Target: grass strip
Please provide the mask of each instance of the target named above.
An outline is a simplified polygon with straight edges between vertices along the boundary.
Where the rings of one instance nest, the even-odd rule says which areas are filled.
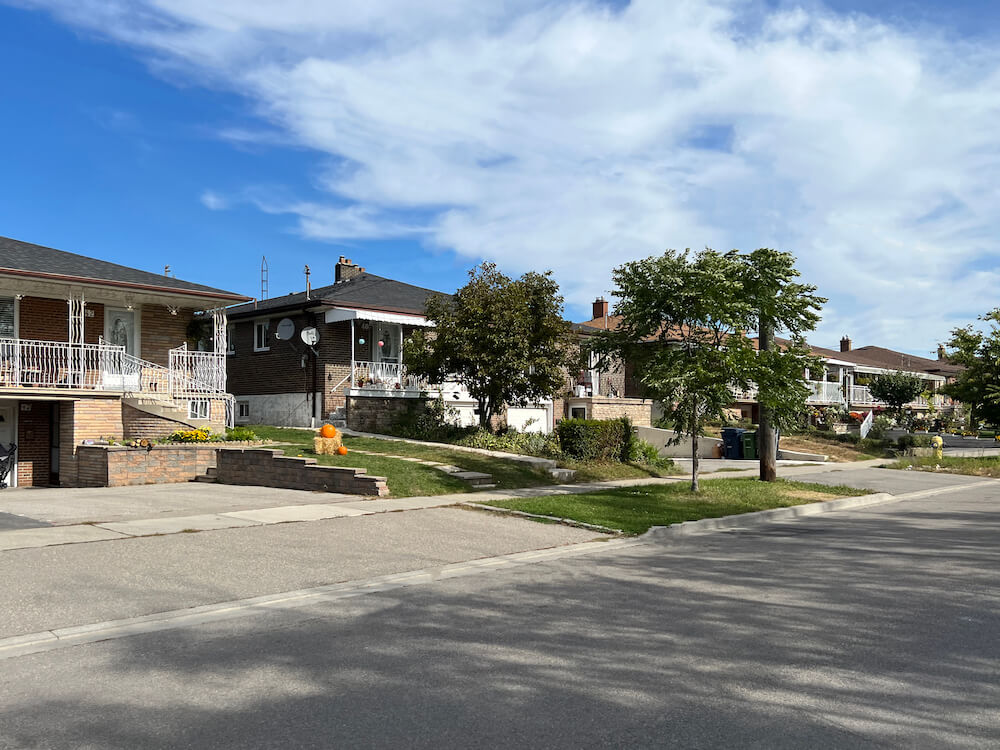
[[[836,498],[871,494],[871,491],[840,485],[833,486],[785,480],[770,483],[751,478],[723,478],[704,482],[699,493],[692,493],[686,483],[674,483],[610,489],[593,493],[550,496],[510,500],[491,500],[490,505],[539,515],[570,519],[579,522],[621,530],[628,534],[640,534],[655,526],[665,526],[685,521],[712,518],[828,500]]]
[[[890,469],[926,471],[988,477],[1000,478],[1000,456],[965,457],[953,456],[944,456],[940,459],[933,456],[916,456],[914,457],[903,457],[885,467]]]

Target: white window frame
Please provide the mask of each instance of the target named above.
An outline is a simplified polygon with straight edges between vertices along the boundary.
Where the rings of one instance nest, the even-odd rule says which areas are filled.
[[[226,351],[227,355],[233,355],[236,353],[235,344],[235,340],[236,324],[230,322],[226,327]]]
[[[237,418],[250,418],[250,401],[237,401]]]
[[[210,419],[211,409],[210,399],[191,399],[188,403],[188,419],[206,420]]]
[[[254,352],[269,351],[270,323],[270,319],[259,319],[254,321]],[[260,345],[260,340],[257,333],[262,326],[264,331],[263,342],[263,346]]]

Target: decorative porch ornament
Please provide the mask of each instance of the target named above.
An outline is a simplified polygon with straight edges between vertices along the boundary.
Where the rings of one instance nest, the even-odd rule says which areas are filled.
[[[360,345],[364,345],[365,343],[365,339],[362,337],[358,339],[359,346]]]
[[[378,343],[379,348],[384,347],[384,342],[383,340],[379,340]]]

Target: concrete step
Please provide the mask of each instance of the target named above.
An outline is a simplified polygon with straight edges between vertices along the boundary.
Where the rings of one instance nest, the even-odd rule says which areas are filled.
[[[206,474],[195,477],[193,481],[203,483],[217,483],[217,480],[215,476],[210,476]]]
[[[448,472],[453,476],[475,487],[481,487],[494,482],[492,474],[470,471],[460,471],[458,472]]]
[[[217,467],[210,467],[206,470],[206,474],[205,476],[213,478],[217,477]]]
[[[497,488],[497,484],[481,484],[479,485],[475,485],[475,490],[485,490]]]

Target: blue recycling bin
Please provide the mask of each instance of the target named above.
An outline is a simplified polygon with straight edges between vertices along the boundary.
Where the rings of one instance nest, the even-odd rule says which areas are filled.
[[[723,457],[727,459],[739,459],[743,457],[742,448],[742,436],[745,430],[741,428],[725,428],[721,431],[723,443]]]

